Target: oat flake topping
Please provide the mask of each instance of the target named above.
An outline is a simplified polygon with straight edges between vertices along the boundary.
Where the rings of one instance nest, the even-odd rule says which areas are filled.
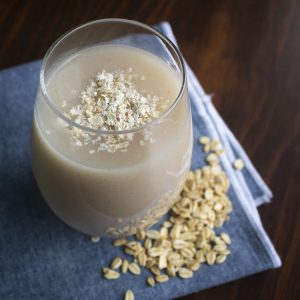
[[[125,72],[121,70],[110,72],[103,71],[96,76],[95,79],[91,79],[88,85],[81,93],[81,103],[71,108],[69,112],[70,117],[77,123],[87,127],[109,131],[118,131],[127,130],[139,127],[151,121],[159,116],[159,97],[150,95],[145,95],[136,89],[133,79],[142,79],[136,74],[132,74],[132,69]]]
[[[99,130],[108,131],[122,131],[137,128],[159,117],[159,114],[167,107],[167,101],[160,101],[163,99],[154,95],[146,94],[144,90],[139,91],[136,87],[134,80],[145,80],[145,76],[135,75],[130,67],[127,71],[119,70],[112,72],[108,72],[104,70],[91,79],[86,87],[81,93],[81,103],[72,107],[64,114],[69,118],[75,122],[83,126]],[[98,147],[94,150],[89,150],[90,154],[100,151],[105,151],[114,152],[119,150],[124,152],[132,139],[132,134],[122,135],[106,136],[102,137],[93,135],[74,127],[70,127],[74,145],[79,146],[84,146],[92,143]],[[149,130],[144,130],[142,140],[140,140],[140,145],[144,145],[148,142],[153,143],[154,141]]]

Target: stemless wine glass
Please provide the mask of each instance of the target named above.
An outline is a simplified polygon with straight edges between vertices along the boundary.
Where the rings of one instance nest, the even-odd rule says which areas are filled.
[[[60,219],[72,227],[87,234],[102,236],[122,236],[134,234],[137,228],[149,227],[168,211],[177,198],[185,180],[185,176],[190,166],[193,139],[192,132],[190,107],[187,90],[186,75],[182,56],[172,42],[152,28],[141,23],[122,19],[104,19],[91,22],[72,29],[57,40],[48,51],[44,58],[40,73],[40,80],[34,110],[32,136],[32,164],[36,180],[43,196],[50,207]],[[134,72],[145,73],[145,93],[148,85],[154,90],[171,96],[166,107],[159,117],[140,127],[122,131],[105,131],[83,126],[75,121],[66,113],[68,109],[80,101],[80,92],[88,83],[89,79],[106,68],[110,71],[132,68]],[[124,59],[125,51],[128,55],[129,59]]]

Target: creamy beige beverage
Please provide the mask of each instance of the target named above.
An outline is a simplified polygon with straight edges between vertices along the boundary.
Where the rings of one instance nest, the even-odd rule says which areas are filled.
[[[48,204],[61,219],[71,226],[83,232],[94,235],[125,235],[134,233],[137,227],[143,227],[151,225],[156,221],[168,210],[175,200],[182,186],[186,172],[189,168],[192,148],[192,134],[190,110],[186,88],[175,106],[174,103],[180,92],[182,80],[173,68],[161,59],[143,50],[128,46],[116,45],[106,45],[87,48],[60,60],[45,76],[46,88],[53,107],[51,108],[40,90],[38,94],[35,108],[32,137],[32,157],[34,173],[41,191]],[[135,87],[140,93],[158,101],[159,116],[141,128],[132,128],[131,132],[122,134],[98,133],[77,126],[67,120],[63,120],[55,110],[65,113],[66,117],[76,122],[70,114],[82,100],[82,91],[86,90],[89,80],[104,71],[110,74],[117,71],[125,71],[130,73]]]

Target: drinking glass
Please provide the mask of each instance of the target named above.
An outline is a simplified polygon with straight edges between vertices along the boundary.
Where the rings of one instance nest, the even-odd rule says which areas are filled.
[[[138,228],[147,228],[156,222],[167,212],[177,199],[185,181],[186,174],[189,170],[193,143],[190,105],[187,91],[186,74],[183,59],[179,51],[171,41],[154,29],[142,23],[123,19],[104,19],[90,22],[72,29],[60,37],[50,48],[44,57],[40,72],[40,77],[34,110],[32,133],[32,162],[34,174],[40,190],[46,202],[59,218],[72,227],[87,234],[101,236],[124,236],[134,234]],[[69,103],[59,104],[51,95],[59,93],[62,102],[66,99],[79,97],[79,87],[86,86],[88,81],[83,66],[71,66],[74,80],[62,77],[56,77],[56,69],[63,68],[67,59],[91,47],[108,45],[114,47],[126,46],[144,51],[156,57],[158,61],[168,67],[179,83],[173,87],[176,95],[159,117],[140,127],[121,131],[105,131],[83,126],[68,117],[64,112],[63,106],[72,105]],[[50,91],[49,80],[57,80],[63,83],[63,91]],[[80,145],[74,145],[70,132],[78,132],[86,139],[77,141]],[[109,147],[100,149],[103,141],[111,141],[116,149]],[[91,73],[99,71],[96,60]],[[117,147],[125,141],[127,146],[125,150]],[[90,147],[98,147],[95,151]]]

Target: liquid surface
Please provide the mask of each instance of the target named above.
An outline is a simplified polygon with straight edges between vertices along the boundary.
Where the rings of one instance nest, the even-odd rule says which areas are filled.
[[[185,173],[189,168],[192,143],[191,120],[186,90],[182,98],[171,112],[157,124],[147,129],[151,132],[154,142],[141,146],[142,131],[135,133],[126,152],[110,153],[106,151],[95,152],[92,156],[89,152],[94,145],[87,145],[82,147],[74,146],[69,129],[62,126],[61,120],[50,110],[41,94],[38,94],[33,125],[32,144],[33,168],[40,188],[48,204],[61,219],[77,229],[90,234],[105,235],[108,231],[119,230],[126,234],[137,226],[146,226],[153,223],[168,208],[176,196],[183,182]],[[80,101],[80,93],[90,79],[103,70],[109,71],[130,69],[146,78],[136,82],[137,88],[158,96],[171,104],[178,95],[181,85],[180,76],[162,60],[147,52],[130,46],[100,46],[84,50],[62,61],[46,75],[48,93],[58,108],[65,100],[67,109]]]

